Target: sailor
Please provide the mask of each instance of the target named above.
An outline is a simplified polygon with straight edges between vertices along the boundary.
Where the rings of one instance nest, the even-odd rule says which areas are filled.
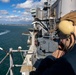
[[[59,58],[62,57],[66,53],[66,50],[65,49],[66,49],[66,46],[65,45],[63,45],[62,38],[66,38],[66,41],[65,44],[67,43],[68,40],[68,35],[70,35],[70,33],[71,31],[74,31],[74,34],[75,34],[74,37],[75,37],[76,33],[75,33],[76,31],[75,31],[76,26],[73,26],[74,25],[74,22],[72,20],[67,19],[61,22],[60,23],[58,27],[59,27],[59,31],[60,31],[59,36],[61,40],[60,41],[59,45],[58,45],[58,50],[54,51],[53,54],[52,54],[55,58]],[[69,47],[71,43],[69,43]],[[69,24],[72,23],[72,24]],[[63,37],[61,38],[61,37]],[[72,26],[73,26],[73,27]],[[69,27],[69,28],[68,27]],[[67,28],[68,28],[68,29]],[[65,36],[64,36],[65,35]],[[66,37],[67,36],[67,37]],[[71,41],[70,41],[71,42]]]
[[[63,47],[62,50],[66,53],[61,57],[57,59],[53,57],[55,56],[51,56],[49,59],[48,57],[43,60],[40,64],[40,65],[37,70],[32,74],[37,75],[76,75],[76,49],[75,38],[75,34],[74,34],[76,29],[75,29],[73,21],[65,20],[64,20],[60,22],[58,26],[58,27],[60,31],[59,35],[61,43],[62,43]]]

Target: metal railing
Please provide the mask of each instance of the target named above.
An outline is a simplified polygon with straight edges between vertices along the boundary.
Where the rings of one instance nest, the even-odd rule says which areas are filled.
[[[13,61],[12,53],[21,52],[25,53],[26,54],[28,50],[20,50],[22,49],[20,45],[18,48],[18,50],[14,50],[11,48],[10,48],[8,53],[6,50],[2,50],[4,49],[0,47],[0,50],[4,51],[5,53],[6,51],[6,55],[0,62],[1,65],[5,59],[9,56],[10,64],[10,66],[6,74],[7,75],[10,73],[10,75],[13,75],[13,71],[12,68],[15,67],[20,67],[25,65],[22,65],[14,64]]]

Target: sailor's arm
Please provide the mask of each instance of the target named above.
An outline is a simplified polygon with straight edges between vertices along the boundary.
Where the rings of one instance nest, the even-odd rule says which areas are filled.
[[[71,66],[68,61],[64,58],[60,58],[62,59],[58,59],[58,61],[56,61],[56,63],[52,66],[46,70],[44,71],[42,75],[75,75],[73,70]]]

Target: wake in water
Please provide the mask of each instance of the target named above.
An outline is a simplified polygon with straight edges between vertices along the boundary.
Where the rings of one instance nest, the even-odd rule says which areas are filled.
[[[11,31],[7,30],[5,31],[0,33],[0,35],[2,35],[6,34],[10,32]]]

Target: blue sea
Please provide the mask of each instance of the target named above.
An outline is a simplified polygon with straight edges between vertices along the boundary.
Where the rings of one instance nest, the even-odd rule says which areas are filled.
[[[0,25],[0,48],[1,46],[4,50],[9,51],[9,48],[18,49],[18,46],[21,46],[23,48],[21,49],[27,50],[28,49],[27,44],[27,40],[28,36],[24,35],[21,34],[24,32],[28,32],[28,28],[32,26],[31,25],[29,26],[16,26],[6,25],[8,26],[4,25]],[[6,75],[7,70],[8,72],[9,64],[9,56],[3,61],[4,62],[0,64],[0,75]],[[21,56],[21,53],[13,53],[12,56],[13,54],[14,64],[22,64],[23,60]],[[20,67],[18,68],[19,67],[14,67],[13,69],[14,75],[21,75],[20,71]],[[6,54],[5,52],[0,50],[0,62],[2,59]]]

